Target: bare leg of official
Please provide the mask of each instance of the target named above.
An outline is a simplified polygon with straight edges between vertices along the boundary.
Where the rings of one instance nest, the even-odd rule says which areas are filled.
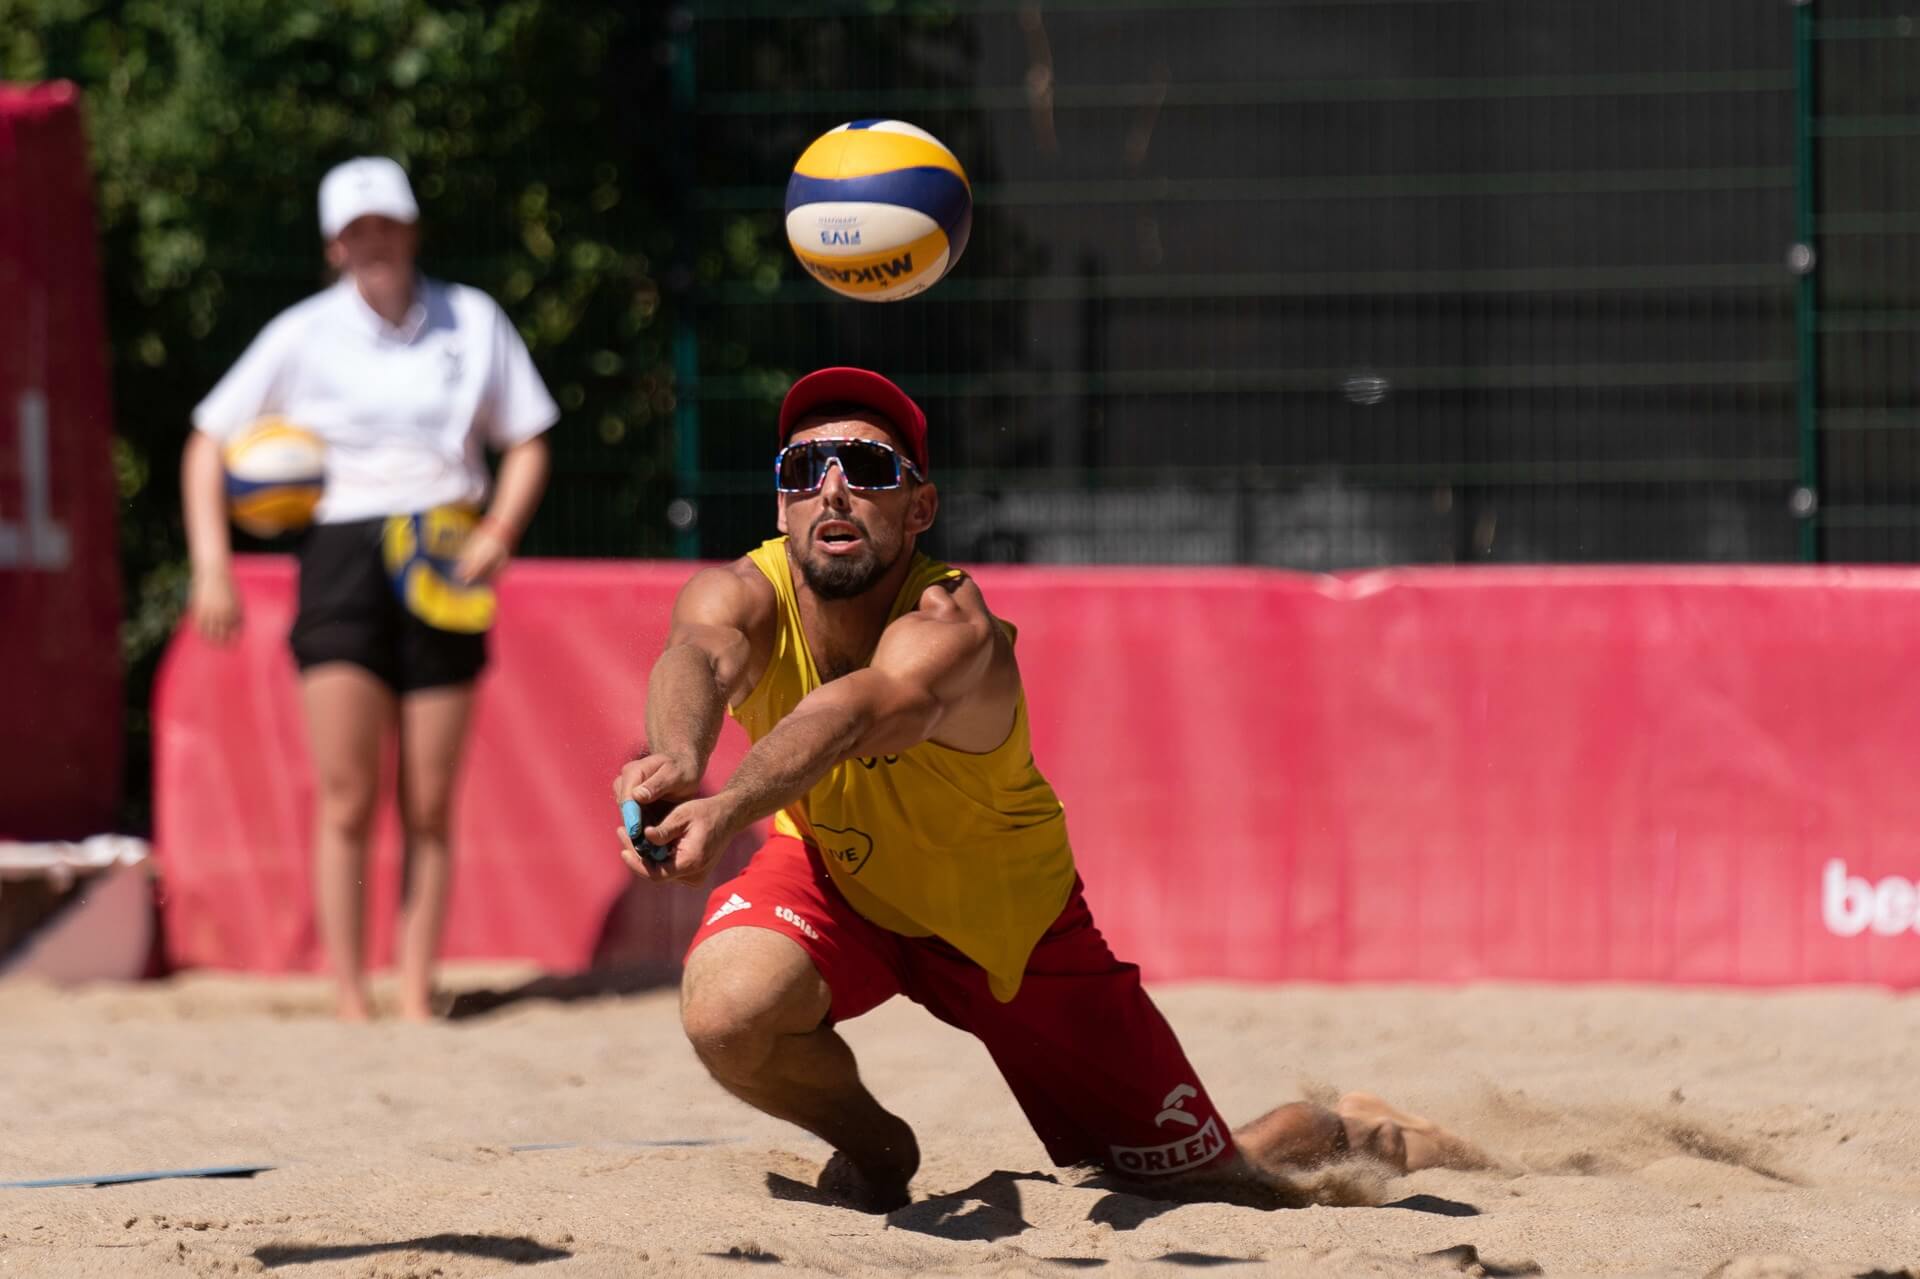
[[[434,971],[451,887],[452,863],[450,836],[453,796],[475,693],[472,683],[416,690],[401,698],[399,796],[405,843],[405,889],[399,945],[399,1009],[401,1017],[417,1021],[431,1020]]]
[[[363,954],[367,851],[378,800],[382,744],[395,710],[392,690],[369,672],[351,663],[331,662],[312,667],[301,677],[302,697],[315,780],[315,821],[313,839],[313,870],[317,921],[336,985],[336,1014],[343,1020],[364,1021],[373,1013]]]
[[[694,1050],[718,1083],[755,1108],[799,1126],[829,1142],[837,1152],[821,1174],[820,1187],[868,1211],[885,1212],[909,1203],[908,1185],[919,1164],[919,1149],[909,1125],[883,1108],[861,1082],[851,1049],[826,1023],[831,993],[800,946],[780,933],[749,926],[732,928],[709,937],[690,955],[682,987],[682,1022]]]

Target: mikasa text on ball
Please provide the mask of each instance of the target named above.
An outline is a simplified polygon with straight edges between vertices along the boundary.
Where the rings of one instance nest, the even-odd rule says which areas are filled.
[[[785,206],[788,241],[801,265],[828,288],[845,296],[866,301],[891,301],[913,296],[931,287],[957,262],[968,240],[972,210],[971,190],[964,171],[954,154],[928,132],[901,121],[874,119],[846,123],[817,138],[798,159],[787,190]]]

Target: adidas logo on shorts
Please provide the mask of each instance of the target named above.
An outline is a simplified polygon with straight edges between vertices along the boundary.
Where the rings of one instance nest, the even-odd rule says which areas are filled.
[[[732,893],[726,902],[721,905],[705,923],[712,925],[727,915],[737,911],[750,908],[752,904],[740,897],[738,893]]]

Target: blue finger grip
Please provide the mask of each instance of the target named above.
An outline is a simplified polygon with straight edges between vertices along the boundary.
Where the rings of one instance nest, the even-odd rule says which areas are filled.
[[[630,799],[621,802],[620,810],[625,829],[636,850],[649,859],[657,863],[664,863],[672,859],[675,849],[671,844],[663,846],[649,842],[643,834],[648,821],[638,801]]]

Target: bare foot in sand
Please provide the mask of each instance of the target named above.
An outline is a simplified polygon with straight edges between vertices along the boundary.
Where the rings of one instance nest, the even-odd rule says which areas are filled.
[[[1443,1167],[1464,1170],[1479,1170],[1497,1167],[1499,1162],[1464,1139],[1417,1115],[1398,1109],[1377,1096],[1359,1091],[1342,1095],[1334,1108],[1345,1128],[1349,1148],[1358,1153],[1372,1154],[1404,1173],[1428,1168]]]
[[[908,1184],[918,1161],[917,1147],[911,1151],[912,1159],[904,1173],[898,1168],[863,1173],[845,1153],[836,1152],[823,1168],[816,1183],[817,1189],[863,1212],[882,1214],[907,1206],[911,1201]]]
[[[400,1000],[397,1015],[401,1020],[416,1023],[432,1022],[438,1019],[433,994],[422,995],[403,995]]]
[[[373,1020],[373,1006],[369,994],[363,990],[348,989],[337,992],[335,1004],[335,1016],[338,1021],[349,1023],[365,1023]]]

